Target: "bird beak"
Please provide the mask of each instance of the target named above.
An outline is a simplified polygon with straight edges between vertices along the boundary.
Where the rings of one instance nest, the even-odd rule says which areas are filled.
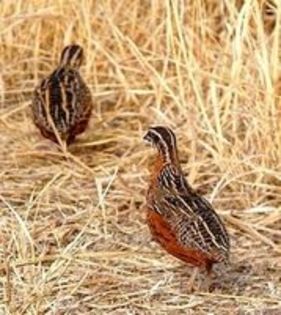
[[[143,136],[143,140],[146,142],[150,143],[150,139],[148,133],[148,132]]]

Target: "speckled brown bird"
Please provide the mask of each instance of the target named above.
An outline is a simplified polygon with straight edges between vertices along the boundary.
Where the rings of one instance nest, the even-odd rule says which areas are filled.
[[[89,121],[93,107],[93,103],[90,91],[85,83],[79,73],[79,69],[83,61],[84,55],[82,47],[78,45],[70,45],[63,48],[59,65],[47,78],[43,79],[35,90],[31,108],[32,108],[33,118],[35,124],[39,129],[43,136],[59,144],[59,138],[68,145],[72,143],[77,135],[85,131]]]
[[[143,138],[153,145],[157,150],[156,160],[152,164],[150,183],[147,195],[147,220],[153,237],[168,253],[189,264],[199,267],[204,267],[210,275],[214,263],[228,261],[230,245],[229,236],[223,223],[209,202],[192,189],[185,178],[182,171],[179,161],[176,139],[175,135],[171,129],[161,126],[150,128]]]

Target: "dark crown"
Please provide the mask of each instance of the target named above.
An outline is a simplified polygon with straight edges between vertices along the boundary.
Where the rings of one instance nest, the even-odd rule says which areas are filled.
[[[152,143],[153,145],[157,146],[161,144],[170,147],[175,147],[176,145],[176,138],[174,133],[170,128],[162,126],[157,126],[155,127],[150,127],[146,134],[145,133],[144,140],[145,140]]]
[[[83,54],[83,49],[81,46],[77,45],[73,44],[75,45],[69,45],[64,48],[61,54],[60,65],[63,66],[68,66],[74,68],[79,68],[81,65],[83,61],[84,53]]]

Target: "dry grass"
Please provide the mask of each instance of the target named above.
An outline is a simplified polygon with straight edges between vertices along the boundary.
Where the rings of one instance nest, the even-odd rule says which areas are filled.
[[[2,314],[281,314],[281,155],[280,100],[281,82],[279,82],[280,14],[266,18],[261,1],[250,0],[237,7],[232,0],[146,1],[137,0],[69,1],[29,1],[9,0],[0,3],[0,139],[1,143],[0,160],[0,212],[0,263]],[[145,222],[144,197],[148,179],[147,162],[152,151],[142,143],[141,136],[150,124],[169,124],[177,133],[183,167],[191,183],[209,198],[225,221],[231,235],[232,245],[231,266],[216,266],[215,289],[209,293],[199,290],[190,295],[185,285],[192,270],[164,252],[152,242]],[[95,113],[88,131],[70,148],[67,154],[34,150],[42,138],[32,124],[28,109],[33,88],[38,81],[54,68],[63,45],[72,42],[80,43],[85,48],[87,59],[81,73],[89,84],[96,101]],[[198,279],[198,285],[205,279],[203,273]],[[281,11],[279,3],[276,12]]]

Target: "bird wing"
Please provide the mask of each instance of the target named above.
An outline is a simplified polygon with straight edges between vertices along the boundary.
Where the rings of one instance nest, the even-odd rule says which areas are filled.
[[[181,205],[178,209],[180,213],[175,221],[175,229],[178,236],[182,243],[187,246],[189,245],[191,240],[193,246],[213,256],[227,256],[229,248],[229,240],[227,232],[222,222],[219,217],[215,212],[211,205],[205,198],[195,194],[192,196],[188,196],[180,195],[177,197],[181,199]],[[194,216],[188,221],[186,221],[186,211],[192,209]]]
[[[210,203],[203,197],[197,194],[188,184],[182,172],[174,167],[169,166],[169,169],[163,170],[162,175],[162,180],[157,190],[158,195],[156,199],[158,204],[157,206],[178,237],[181,243],[185,246],[197,249],[211,256],[224,256],[216,258],[220,260],[227,255],[229,248],[229,238],[226,230],[222,222]]]
[[[67,132],[71,126],[75,125],[80,119],[84,119],[84,115],[88,116],[92,106],[91,94],[88,88],[77,71],[70,69],[58,68],[47,78],[43,80],[39,86],[35,89],[33,104],[33,112],[36,121],[42,121],[44,127],[52,131],[52,127],[50,123],[50,118],[54,121],[56,128],[61,132]]]

